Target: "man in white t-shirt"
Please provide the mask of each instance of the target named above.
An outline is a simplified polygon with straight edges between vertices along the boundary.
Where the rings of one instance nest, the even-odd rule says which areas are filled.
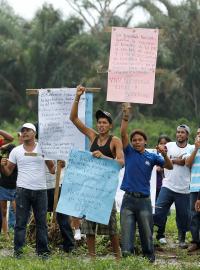
[[[176,142],[170,142],[166,144],[167,150],[168,155],[172,161],[173,165],[173,170],[164,170],[165,178],[164,176],[162,187],[157,200],[156,205],[154,219],[154,224],[158,226],[162,226],[166,219],[168,212],[170,208],[173,203],[175,204],[176,212],[176,221],[178,230],[179,248],[187,248],[185,241],[186,232],[189,230],[190,218],[190,200],[189,196],[190,174],[190,170],[185,164],[185,160],[184,155],[186,155],[191,147],[188,143],[188,139],[190,132],[190,128],[186,125],[181,125],[177,127],[176,136]]]
[[[39,256],[46,256],[49,252],[48,246],[46,216],[47,208],[46,174],[45,176],[46,164],[51,174],[55,173],[54,163],[51,161],[45,161],[41,153],[40,145],[35,141],[36,129],[34,125],[30,123],[25,123],[21,129],[23,144],[16,147],[11,151],[8,160],[3,158],[1,162],[1,167],[5,174],[10,175],[17,165],[18,171],[16,197],[16,222],[14,236],[14,253],[17,258],[22,254],[23,247],[25,243],[26,228],[31,208],[32,206],[36,224],[36,251]]]

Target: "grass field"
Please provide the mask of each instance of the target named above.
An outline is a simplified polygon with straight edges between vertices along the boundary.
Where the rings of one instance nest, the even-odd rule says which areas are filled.
[[[13,235],[11,232],[9,241],[4,239],[2,235],[0,238],[0,269],[23,270],[38,270],[47,269],[52,270],[56,269],[99,270],[107,269],[110,270],[124,270],[133,269],[146,270],[157,269],[155,270],[164,269],[168,270],[177,269],[200,269],[200,253],[191,256],[187,255],[187,250],[179,250],[177,243],[177,231],[175,223],[175,214],[173,210],[171,216],[169,216],[166,231],[166,236],[168,240],[168,244],[165,246],[159,247],[161,246],[156,247],[156,263],[151,264],[139,254],[136,256],[122,259],[117,263],[112,255],[108,239],[105,237],[97,237],[97,256],[96,260],[90,260],[87,255],[87,250],[86,245],[84,242],[77,247],[76,251],[72,254],[68,254],[64,253],[54,246],[52,249],[52,254],[47,261],[40,259],[35,255],[34,248],[29,242],[24,249],[24,256],[20,259],[13,259]],[[138,235],[136,240],[138,253],[140,253],[140,245]],[[189,232],[187,236],[187,241],[190,242],[191,238]]]

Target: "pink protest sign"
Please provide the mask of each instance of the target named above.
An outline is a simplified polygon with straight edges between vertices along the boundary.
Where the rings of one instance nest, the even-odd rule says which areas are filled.
[[[138,72],[134,72],[129,73],[108,73],[109,90],[107,93],[107,101],[126,102],[141,103],[152,104],[153,102],[154,87],[155,73],[153,72],[144,73]]]
[[[158,29],[127,28],[115,27],[112,30],[112,34],[110,54],[108,77],[108,85],[107,100],[110,101],[127,102],[152,104],[154,91],[155,75],[157,53],[158,39]]]

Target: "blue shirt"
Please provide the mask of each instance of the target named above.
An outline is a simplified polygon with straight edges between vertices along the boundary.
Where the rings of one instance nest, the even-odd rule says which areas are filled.
[[[125,158],[125,171],[124,176],[121,187],[122,190],[130,192],[140,192],[146,195],[150,195],[150,182],[152,170],[155,165],[161,166],[162,168],[165,162],[163,157],[157,154],[153,153],[151,153],[145,150],[143,153],[141,153],[137,151],[129,144],[128,145],[124,150]]]
[[[190,188],[190,192],[199,192],[200,190],[200,151],[199,148],[194,159],[191,170],[191,179]],[[188,157],[193,151],[194,151],[194,147],[190,149]]]

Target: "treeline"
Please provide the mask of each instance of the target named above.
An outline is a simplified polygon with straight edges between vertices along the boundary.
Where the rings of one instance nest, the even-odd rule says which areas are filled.
[[[94,1],[84,0],[70,1],[78,15],[64,19],[60,11],[56,10],[50,5],[44,5],[30,22],[18,17],[5,1],[0,1],[0,111],[1,121],[6,120],[10,122],[17,118],[23,120],[36,118],[37,112],[37,105],[36,98],[27,98],[25,92],[27,88],[38,88],[75,87],[79,82],[87,86],[101,87],[101,92],[94,97],[94,108],[101,107],[112,112],[115,118],[115,122],[119,124],[121,103],[106,102],[107,73],[110,43],[110,34],[104,31],[105,26],[117,26],[132,27],[134,19],[133,14],[134,8],[141,7],[150,14],[149,21],[136,27],[160,28],[154,105],[135,105],[134,114],[137,118],[147,117],[152,118],[158,117],[173,120],[183,117],[189,121],[194,121],[197,125],[200,111],[200,88],[200,0],[187,0],[177,6],[168,0],[156,1],[147,1],[143,0],[133,1],[130,6],[127,1],[121,1],[121,5],[111,8],[111,1],[102,0]],[[122,7],[126,9],[125,16],[116,15],[116,10]],[[87,12],[95,18],[88,21]]]

